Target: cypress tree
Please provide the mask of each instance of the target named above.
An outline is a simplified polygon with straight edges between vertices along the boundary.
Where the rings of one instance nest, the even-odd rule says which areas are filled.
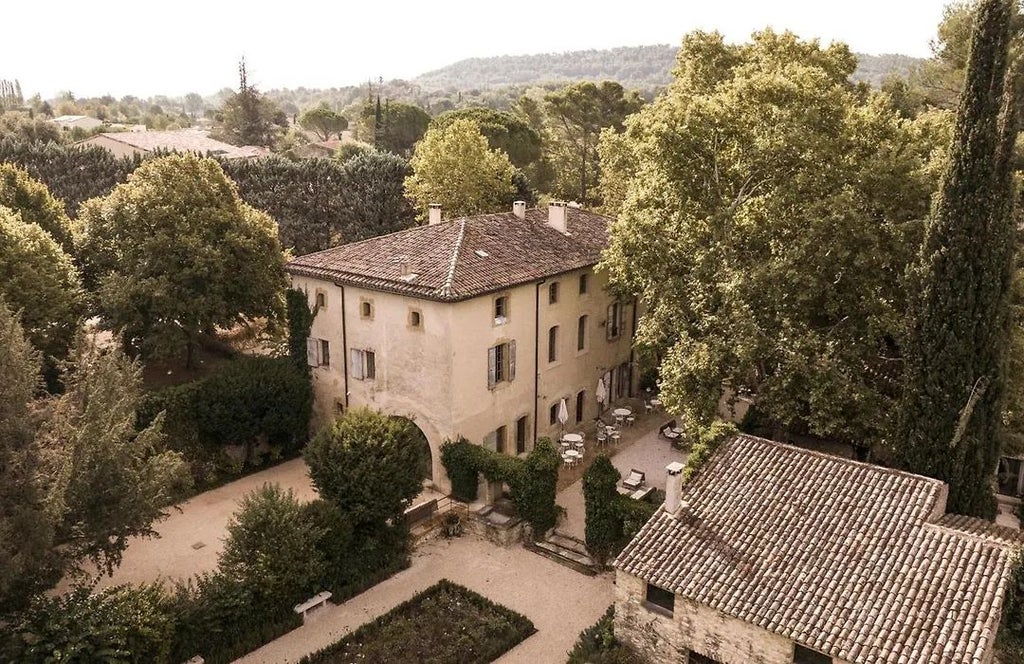
[[[978,6],[964,89],[960,97],[949,160],[940,183],[912,284],[917,295],[911,305],[911,324],[907,342],[904,392],[894,440],[898,463],[907,470],[941,479],[949,484],[948,511],[991,518],[995,512],[993,481],[999,454],[999,429],[1005,379],[1005,356],[1009,340],[1009,297],[1014,250],[1013,195],[1010,162],[1017,121],[1013,99],[1013,73],[1007,71],[1013,3],[1003,0],[982,0]]]

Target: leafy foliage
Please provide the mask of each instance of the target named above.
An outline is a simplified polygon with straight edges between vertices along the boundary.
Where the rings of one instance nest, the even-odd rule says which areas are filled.
[[[306,111],[299,117],[298,122],[304,129],[311,131],[322,141],[329,140],[332,135],[338,135],[349,126],[346,118],[333,110],[324,102],[317,106]]]
[[[50,235],[37,224],[24,222],[19,215],[0,205],[0,294],[17,313],[27,335],[32,344],[43,353],[47,378],[51,387],[56,386],[56,362],[66,356],[84,311],[84,296],[77,271],[70,258]]]
[[[431,127],[441,129],[460,119],[469,119],[476,123],[480,131],[487,140],[490,148],[506,153],[513,165],[520,169],[526,167],[541,158],[542,154],[541,136],[524,121],[511,113],[480,107],[475,107],[446,112],[436,117],[431,123]]]
[[[393,418],[378,412],[365,409],[355,409],[348,412],[322,429],[306,447],[304,454],[312,481],[321,496],[336,505],[350,517],[356,528],[377,528],[389,521],[399,523],[406,506],[421,490],[422,449],[414,443],[418,436],[418,431],[413,423],[402,418]]]
[[[709,458],[718,450],[721,445],[729,440],[738,433],[737,427],[732,423],[717,419],[707,427],[702,427],[697,437],[697,441],[691,446],[682,475],[682,482],[686,482],[704,466]]]
[[[629,646],[618,640],[614,634],[614,605],[612,605],[596,623],[581,632],[579,638],[571,651],[566,664],[644,664],[644,659]]]
[[[44,183],[55,197],[62,201],[69,215],[76,215],[80,204],[87,199],[106,195],[118,184],[126,181],[128,176],[142,162],[140,157],[114,157],[110,151],[97,146],[64,145],[54,142],[42,142],[11,137],[0,137],[0,162],[8,162],[22,167],[34,178]]]
[[[287,117],[274,102],[248,82],[244,58],[239,67],[239,90],[225,99],[218,114],[220,125],[216,133],[217,138],[233,145],[273,146],[282,130],[288,123]]]
[[[353,242],[409,228],[415,224],[415,213],[410,202],[405,196],[404,182],[413,172],[408,161],[396,155],[384,152],[368,152],[351,158],[342,164],[344,180],[343,196],[344,204],[339,217],[344,242]]]
[[[491,149],[474,121],[460,118],[442,128],[431,128],[417,145],[411,161],[413,173],[405,182],[406,192],[425,220],[428,204],[439,203],[447,215],[454,217],[492,212],[502,209],[515,190],[513,184],[514,168],[505,153]]]
[[[842,44],[823,49],[815,42],[801,42],[793,34],[764,31],[744,45],[726,45],[720,34],[692,33],[684,39],[671,89],[628,121],[625,135],[605,142],[606,165],[622,171],[604,175],[617,183],[609,198],[622,203],[604,262],[616,290],[643,294],[638,343],[645,356],[661,358],[662,400],[692,430],[709,423],[715,414],[723,380],[757,393],[760,409],[781,425],[843,440],[879,443],[889,429],[888,416],[899,393],[897,361],[904,329],[905,287],[901,277],[912,255],[931,193],[933,141],[920,135],[879,98],[859,95],[848,83],[856,58]]]
[[[97,289],[99,309],[106,325],[123,332],[132,347],[157,356],[187,349],[186,365],[190,365],[192,350],[199,334],[263,315],[275,322],[283,312],[284,260],[273,219],[240,201],[236,190],[216,162],[189,154],[167,156],[145,162],[125,184],[118,185],[106,198],[90,200],[80,211],[83,235],[80,253],[88,287]]]
[[[0,206],[5,206],[19,213],[24,222],[37,224],[53,238],[65,252],[73,252],[71,224],[62,204],[54,198],[45,185],[32,177],[22,168],[9,163],[0,163]]]
[[[479,474],[481,465],[479,447],[461,437],[456,441],[446,440],[440,448],[440,457],[452,486],[452,494],[456,499],[467,503],[475,501],[478,495]]]
[[[599,563],[603,564],[615,551],[616,545],[622,540],[623,534],[622,517],[618,509],[617,496],[617,486],[622,475],[615,469],[607,455],[600,454],[584,473],[582,482],[585,506],[585,538],[588,550]]]
[[[38,596],[29,608],[17,616],[10,630],[15,636],[6,644],[9,651],[4,656],[3,643],[0,639],[0,654],[5,660],[25,664],[49,664],[53,662],[102,662],[112,664],[168,664],[175,624],[168,598],[159,583],[137,586],[119,585],[93,594],[86,586],[77,586],[67,593],[57,597]]]
[[[310,375],[307,353],[307,342],[316,311],[310,309],[307,296],[304,292],[294,288],[289,288],[285,294],[288,329],[288,349],[289,357],[295,367],[305,375]]]
[[[397,155],[408,156],[414,146],[424,135],[430,123],[430,116],[421,108],[414,104],[388,100],[382,105],[379,96],[375,104],[369,99],[358,110],[355,134],[357,139],[374,146],[377,150],[391,152]]]
[[[379,662],[394,661],[410,662],[429,661],[438,664],[485,664],[493,661],[536,631],[532,623],[525,617],[491,601],[470,590],[444,579],[373,621],[364,625],[330,646],[301,660],[299,664],[337,664],[355,661]]]
[[[1005,359],[1009,341],[1009,302],[1015,246],[1014,193],[1011,165],[1018,124],[1016,102],[1017,81],[1006,74],[1014,5],[1004,0],[983,0],[978,5],[964,90],[960,98],[950,157],[922,246],[920,261],[913,279],[912,321],[907,348],[904,392],[895,444],[898,461],[905,468],[949,483],[948,509],[956,513],[994,517],[993,474],[1000,451],[999,433],[1006,378]]]

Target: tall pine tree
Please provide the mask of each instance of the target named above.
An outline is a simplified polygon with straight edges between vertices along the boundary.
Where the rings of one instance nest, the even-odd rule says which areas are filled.
[[[912,305],[912,322],[906,353],[905,389],[894,442],[899,463],[908,470],[941,479],[949,484],[948,511],[987,517],[994,517],[993,477],[999,454],[999,429],[1005,379],[1005,357],[1008,344],[1008,304],[1014,251],[1013,194],[1010,166],[1017,121],[1013,95],[1013,73],[1008,66],[1013,0],[982,0],[978,5],[965,85],[960,99],[949,159],[926,232],[915,282],[918,297]]]

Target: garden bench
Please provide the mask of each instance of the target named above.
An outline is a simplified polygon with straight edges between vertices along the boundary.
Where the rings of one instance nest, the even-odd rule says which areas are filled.
[[[331,591],[323,591],[304,602],[293,607],[294,613],[302,615],[304,622],[308,612],[325,605],[332,595]]]

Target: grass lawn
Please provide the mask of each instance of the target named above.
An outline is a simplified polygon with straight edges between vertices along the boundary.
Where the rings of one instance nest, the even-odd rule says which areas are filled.
[[[530,620],[466,588],[443,579],[437,583],[373,621],[364,625],[334,644],[301,660],[299,664],[345,664],[357,662],[368,662],[412,664],[485,664],[493,661],[536,631]]]

